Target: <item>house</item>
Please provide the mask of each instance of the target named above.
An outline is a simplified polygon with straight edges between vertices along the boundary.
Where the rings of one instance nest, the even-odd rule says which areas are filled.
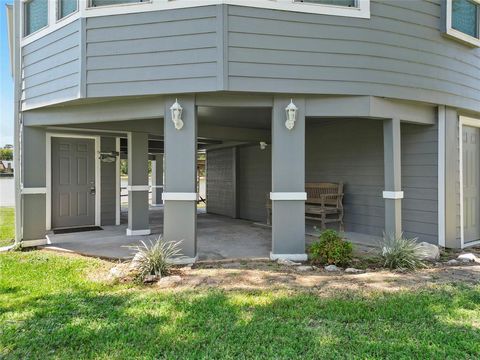
[[[119,157],[129,158],[127,237],[150,234],[147,161],[154,160],[153,203],[163,203],[163,233],[166,240],[182,240],[182,252],[192,260],[197,258],[196,163],[198,150],[207,151],[207,212],[265,223],[265,194],[273,201],[271,258],[305,259],[305,182],[343,182],[346,232],[380,237],[383,232],[411,237],[451,248],[462,248],[479,243],[480,103],[480,2],[476,0],[314,0],[310,1],[280,0],[119,0],[59,1],[31,0],[16,2],[9,10],[12,58],[15,77],[16,127],[17,168],[22,170],[17,182],[17,240],[32,244],[42,242],[52,229],[95,225],[102,226],[120,224],[119,185]]]

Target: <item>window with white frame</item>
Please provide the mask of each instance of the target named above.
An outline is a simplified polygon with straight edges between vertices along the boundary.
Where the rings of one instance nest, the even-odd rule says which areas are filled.
[[[267,4],[277,4],[283,8],[281,9],[301,12],[306,12],[330,15],[345,16],[351,17],[370,18],[370,0],[269,0],[263,2]]]
[[[447,34],[472,45],[480,46],[480,0],[446,0],[446,10]]]
[[[78,0],[58,0],[57,7],[58,5],[57,12],[57,19],[61,19],[77,11],[78,9]]]
[[[29,0],[24,2],[24,35],[27,36],[47,26],[48,24],[48,0]]]
[[[149,2],[152,0],[90,0],[90,5],[91,7],[95,7],[111,5],[116,5],[127,4],[136,3]]]

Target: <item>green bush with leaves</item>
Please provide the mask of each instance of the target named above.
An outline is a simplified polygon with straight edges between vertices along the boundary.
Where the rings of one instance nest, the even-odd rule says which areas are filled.
[[[399,270],[403,271],[408,270],[414,270],[425,267],[425,265],[421,259],[422,251],[418,243],[416,238],[408,239],[402,235],[398,236],[384,234],[383,240],[380,245],[380,252],[384,263],[383,265],[388,268],[394,270]]]
[[[172,264],[171,260],[174,258],[177,259],[182,258],[181,250],[179,246],[181,242],[170,241],[166,242],[160,236],[155,243],[149,240],[149,245],[142,241],[140,245],[128,247],[135,252],[135,256],[133,262],[137,262],[136,266],[137,272],[137,279],[141,281],[145,279],[146,276],[151,275],[155,275],[161,277],[169,274]]]
[[[309,251],[312,262],[316,264],[327,265],[347,266],[351,262],[353,253],[353,245],[342,238],[336,230],[325,230],[319,235],[319,240],[311,244]]]

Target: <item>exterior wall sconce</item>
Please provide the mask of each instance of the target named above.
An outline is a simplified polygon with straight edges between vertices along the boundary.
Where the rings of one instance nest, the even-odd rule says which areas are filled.
[[[260,148],[261,150],[265,150],[266,149],[268,144],[265,142],[262,141],[258,144],[260,144]]]
[[[291,101],[289,105],[285,108],[286,114],[286,119],[285,125],[288,130],[292,130],[295,124],[298,109],[296,105],[293,103],[293,99],[291,99]]]
[[[99,159],[104,163],[111,163],[115,162],[118,156],[120,156],[119,152],[113,151],[111,152],[99,152]]]
[[[179,130],[183,128],[184,124],[183,120],[182,119],[182,115],[183,109],[176,98],[175,103],[170,107],[172,119],[173,123],[174,123],[175,129]]]

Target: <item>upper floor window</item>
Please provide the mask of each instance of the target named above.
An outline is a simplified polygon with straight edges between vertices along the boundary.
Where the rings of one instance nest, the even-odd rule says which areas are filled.
[[[25,36],[29,35],[47,26],[48,24],[48,0],[29,0],[24,2],[24,30]]]
[[[78,9],[78,0],[58,0],[58,19],[61,19],[77,11]]]
[[[93,7],[103,6],[112,5],[116,5],[134,3],[148,2],[152,0],[91,0],[90,2],[90,6]]]
[[[480,46],[480,0],[446,0],[446,8],[447,34],[472,45]]]

